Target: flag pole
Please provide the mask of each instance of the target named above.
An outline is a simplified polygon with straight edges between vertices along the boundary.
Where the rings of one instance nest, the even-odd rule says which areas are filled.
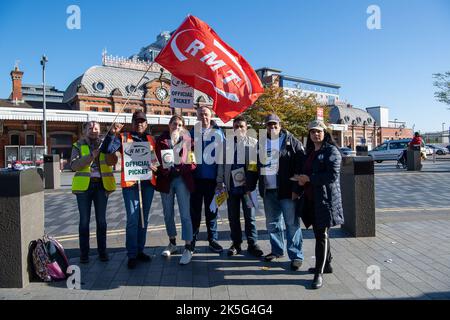
[[[132,96],[137,90],[142,81],[146,75],[150,70],[154,64],[156,62],[154,61],[153,60],[147,69],[144,73],[132,92],[128,95],[128,97],[126,101],[121,108],[117,113],[107,131],[105,136],[101,141],[100,146],[99,144],[99,149],[102,147],[104,140],[106,137],[106,136],[110,131],[114,124],[115,124],[118,117],[122,111],[126,106],[129,102]],[[162,69],[161,74],[162,74],[164,69]]]
[[[154,64],[155,62],[156,61],[152,61],[147,69],[142,76],[132,92],[128,95],[128,97],[126,101],[116,115],[108,129],[98,148],[99,149],[101,149],[105,139],[108,134],[113,126],[115,124],[118,117],[130,100],[132,96],[137,90],[140,84],[146,75],[150,70]],[[145,227],[143,210],[142,197],[142,193],[141,182],[142,181],[138,180],[139,205],[141,223],[143,230]],[[162,76],[164,68],[161,68],[161,72],[160,79]]]

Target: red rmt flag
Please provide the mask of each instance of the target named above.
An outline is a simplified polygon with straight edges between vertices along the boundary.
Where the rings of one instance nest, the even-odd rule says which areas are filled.
[[[168,70],[175,76],[194,88],[205,93],[214,99],[213,110],[222,121],[227,122],[244,111],[255,102],[264,91],[260,80],[254,70],[244,58],[220,38],[206,23],[195,17],[190,15],[185,20],[172,36],[168,43],[155,60],[159,64]]]

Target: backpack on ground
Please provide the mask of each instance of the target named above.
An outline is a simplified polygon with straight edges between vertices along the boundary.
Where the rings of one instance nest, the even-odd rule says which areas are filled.
[[[29,246],[29,251],[28,260],[32,279],[38,279],[45,282],[57,281],[58,280],[63,280],[67,278],[66,272],[69,265],[67,257],[61,244],[55,239],[46,235],[42,239],[38,239],[31,242]]]

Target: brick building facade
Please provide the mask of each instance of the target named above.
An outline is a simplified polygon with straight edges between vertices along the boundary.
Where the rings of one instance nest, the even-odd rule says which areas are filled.
[[[72,145],[81,135],[83,122],[95,120],[101,123],[104,132],[114,120],[117,113],[121,112],[117,121],[125,124],[125,130],[130,130],[132,113],[138,110],[145,111],[149,120],[149,131],[156,136],[167,128],[168,121],[173,114],[180,114],[185,118],[188,127],[196,123],[196,112],[194,108],[174,109],[170,108],[170,88],[172,75],[152,60],[168,41],[171,34],[164,32],[157,37],[156,42],[142,49],[140,53],[127,58],[114,57],[103,52],[101,65],[91,67],[70,83],[65,91],[59,91],[50,86],[45,88],[46,96],[53,97],[46,102],[47,116],[47,143],[48,153],[60,155],[67,169],[67,161],[70,157]],[[11,73],[12,87],[11,94],[8,99],[0,99],[0,167],[4,167],[16,160],[39,165],[43,158],[43,117],[42,86],[22,84],[24,74],[17,65]],[[212,105],[212,99],[198,90],[194,90],[194,99],[198,105]],[[229,127],[231,123],[224,124],[220,119],[214,118],[219,125]]]

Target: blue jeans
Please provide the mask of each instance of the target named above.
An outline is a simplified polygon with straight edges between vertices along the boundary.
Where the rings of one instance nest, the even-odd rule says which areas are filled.
[[[264,197],[264,204],[266,219],[266,224],[273,253],[280,256],[284,254],[284,232],[282,222],[282,216],[284,219],[286,228],[287,248],[288,255],[291,260],[298,259],[303,260],[304,256],[302,250],[302,233],[299,219],[296,215],[295,210],[295,202],[290,199],[286,199],[278,200],[278,190],[266,190]]]
[[[227,201],[228,211],[228,217],[230,228],[230,235],[231,239],[234,244],[239,245],[242,243],[242,232],[240,218],[240,205],[242,202],[242,209],[244,217],[245,225],[245,232],[248,244],[253,245],[257,243],[258,238],[256,226],[255,209],[253,208],[248,208],[245,202],[243,193],[242,195],[232,194],[230,193]]]
[[[144,226],[142,226],[140,211],[139,196],[137,184],[132,187],[126,188],[122,188],[122,192],[124,200],[127,215],[126,234],[126,246],[128,258],[136,258],[137,254],[143,252],[144,250],[146,239],[148,223],[150,208],[152,203],[154,192],[154,188],[148,181],[144,181],[141,185],[141,192],[143,203]]]
[[[96,222],[97,249],[99,254],[105,254],[106,252],[107,225],[106,220],[106,212],[108,196],[103,186],[102,182],[91,182],[88,189],[85,192],[76,194],[78,207],[80,216],[79,225],[79,243],[81,255],[85,257],[89,255],[90,246],[89,242],[90,238],[90,227],[89,229],[92,203],[94,203]]]
[[[165,193],[161,192],[162,203],[166,230],[169,238],[175,238],[177,235],[175,220],[174,199],[176,194],[181,219],[182,231],[182,240],[188,241],[192,241],[193,235],[192,223],[190,213],[190,193],[181,177],[177,177],[172,180],[170,186],[170,193]]]

